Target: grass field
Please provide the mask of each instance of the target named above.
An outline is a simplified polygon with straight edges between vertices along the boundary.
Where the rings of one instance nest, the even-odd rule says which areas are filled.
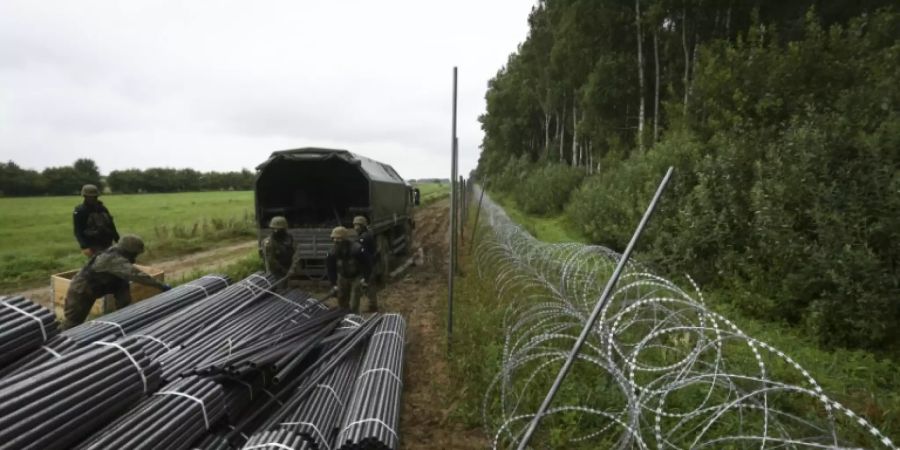
[[[420,189],[420,206],[424,206],[445,197],[449,196],[450,188],[449,183],[418,183],[414,185]]]
[[[256,234],[253,219],[253,199],[251,191],[234,192],[206,192],[162,194],[111,195],[100,198],[112,213],[120,234],[133,233],[145,239],[147,251],[138,261],[149,261],[170,256],[192,253],[239,240],[251,239]],[[0,198],[0,291],[10,291],[46,282],[50,274],[80,267],[85,261],[73,234],[72,209],[81,201],[80,197],[58,197]]]

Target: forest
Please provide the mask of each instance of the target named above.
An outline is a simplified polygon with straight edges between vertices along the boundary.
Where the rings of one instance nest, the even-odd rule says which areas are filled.
[[[485,135],[476,175],[491,191],[511,198],[527,214],[562,217],[573,230],[590,242],[622,251],[667,166],[675,166],[675,177],[638,248],[640,259],[668,276],[689,275],[703,287],[726,293],[727,300],[754,317],[791,324],[828,346],[896,351],[900,302],[900,16],[893,1],[869,1],[547,0],[538,2],[529,17],[530,34],[489,83],[486,112],[480,119]]]
[[[191,169],[157,168],[114,170],[102,177],[95,161],[85,158],[79,158],[71,166],[49,167],[39,171],[23,168],[14,162],[0,163],[0,196],[77,195],[84,184],[94,184],[109,193],[155,193],[233,190],[249,190],[253,188],[254,173],[248,170],[225,172],[203,172]]]

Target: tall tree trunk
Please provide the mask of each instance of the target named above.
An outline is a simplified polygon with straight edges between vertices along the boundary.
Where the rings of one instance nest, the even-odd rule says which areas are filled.
[[[635,0],[635,8],[636,16],[635,20],[637,41],[637,60],[639,80],[639,97],[638,120],[638,151],[643,152],[644,148],[643,135],[644,131],[645,101],[644,73],[643,68],[642,39],[641,23],[640,0]]]
[[[556,114],[555,129],[555,137],[557,143],[561,140],[561,125],[562,121],[559,113]],[[548,159],[548,164],[550,161],[548,157]]]
[[[686,35],[687,22],[686,21],[686,7],[683,6],[682,15],[682,23],[681,27],[682,37],[682,43],[684,54],[684,64],[683,87],[684,91],[683,106],[683,113],[686,117],[689,97],[689,88],[688,90],[689,82],[690,60],[690,55]]]
[[[550,144],[549,138],[550,128],[550,124],[551,116],[549,108],[546,108],[544,112],[544,153],[545,159],[549,160]]]
[[[659,140],[659,117],[660,91],[660,73],[658,43],[658,27],[654,25],[653,34],[653,39],[655,66],[655,87],[654,110],[654,117],[653,140],[654,144]]]
[[[731,1],[729,1],[726,14],[725,31],[726,35],[726,39],[730,41],[730,29],[731,19],[732,5]]]
[[[564,147],[565,125],[566,113],[565,102],[563,102],[563,109],[561,118],[560,123],[561,125],[559,129],[559,163],[565,163]]]
[[[692,93],[693,81],[693,73],[696,69],[698,61],[698,53],[699,33],[695,33],[692,47],[691,52],[691,71],[687,78],[688,84],[686,87],[687,93],[687,97],[690,97]]]
[[[572,117],[573,129],[572,152],[572,166],[577,168],[578,162],[577,156],[578,150],[577,117],[577,106],[575,101],[573,97],[573,104]]]
[[[592,140],[588,139],[588,149],[587,164],[588,174],[593,174],[593,155]]]

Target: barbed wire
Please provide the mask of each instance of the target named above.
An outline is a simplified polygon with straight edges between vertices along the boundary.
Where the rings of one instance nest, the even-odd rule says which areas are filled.
[[[829,397],[811,374],[787,354],[746,334],[734,322],[707,307],[699,287],[687,276],[690,292],[655,274],[639,263],[630,261],[555,401],[538,430],[547,444],[555,448],[763,448],[897,448],[890,439],[864,418]],[[552,244],[539,241],[509,219],[503,210],[485,195],[483,210],[489,230],[475,248],[476,274],[495,286],[498,302],[505,307],[502,325],[504,336],[500,368],[484,394],[482,410],[484,425],[494,448],[515,448],[590,314],[620,256],[606,247],[571,243]]]

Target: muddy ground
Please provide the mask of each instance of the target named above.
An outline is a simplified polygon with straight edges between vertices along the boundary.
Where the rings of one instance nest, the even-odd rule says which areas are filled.
[[[481,430],[465,429],[450,420],[450,387],[446,340],[439,313],[446,306],[448,246],[448,213],[449,201],[445,199],[418,210],[416,215],[415,248],[422,247],[425,256],[423,264],[411,268],[402,274],[379,293],[380,310],[387,312],[399,312],[408,319],[406,364],[404,378],[404,407],[402,411],[400,432],[403,449],[418,449],[450,448],[455,449],[482,449],[488,446]]]

